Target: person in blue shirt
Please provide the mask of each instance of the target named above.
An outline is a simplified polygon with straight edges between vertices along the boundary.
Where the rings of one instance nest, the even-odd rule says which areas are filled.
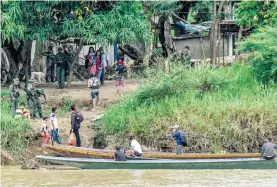
[[[184,153],[183,148],[183,143],[182,141],[184,140],[182,140],[185,135],[183,131],[179,130],[179,126],[177,125],[175,125],[173,126],[172,137],[175,138],[177,146],[177,150],[176,154],[182,154]]]

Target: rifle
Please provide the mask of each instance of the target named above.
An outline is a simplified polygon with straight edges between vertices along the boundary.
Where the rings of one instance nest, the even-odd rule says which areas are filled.
[[[37,89],[37,93],[39,96],[40,97],[42,95],[44,97],[45,103],[47,102],[46,97],[44,90],[45,89],[40,88],[42,89]]]
[[[46,96],[43,89],[37,89],[36,91],[36,95],[37,93],[39,98],[42,94],[44,96],[45,104],[47,102],[46,97]],[[31,98],[33,102],[35,102],[33,98],[34,94],[33,96],[32,92],[28,91],[25,87],[23,90],[25,91],[27,95],[27,99],[30,98]]]

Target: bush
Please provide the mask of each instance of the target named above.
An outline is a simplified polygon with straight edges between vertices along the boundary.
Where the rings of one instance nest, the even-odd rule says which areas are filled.
[[[221,151],[234,152],[257,152],[262,142],[263,138],[274,135],[274,129],[276,133],[277,108],[277,96],[276,94],[277,88],[271,85],[266,89],[261,88],[257,82],[253,79],[253,74],[251,70],[248,66],[235,64],[231,67],[223,67],[215,69],[208,68],[196,69],[187,69],[183,67],[172,67],[170,75],[158,73],[150,79],[144,81],[143,85],[134,93],[126,97],[120,102],[107,108],[102,119],[95,126],[96,129],[101,129],[101,136],[118,136],[118,142],[126,142],[126,136],[130,133],[134,134],[146,145],[158,148],[165,137],[165,132],[168,131],[173,124],[179,124],[184,130],[187,133],[190,145],[190,152],[217,152]]]
[[[242,42],[239,50],[249,52],[253,53],[252,54],[250,58],[255,75],[258,81],[262,83],[263,84],[267,84],[272,81],[277,82],[277,55],[276,57],[277,51],[277,27],[266,27],[258,29],[258,31],[251,35],[246,40]]]
[[[17,160],[21,160],[24,158],[23,154],[27,147],[32,143],[32,139],[31,137],[33,134],[32,128],[31,128],[29,120],[25,120],[20,119],[20,120],[11,115],[9,92],[0,92],[1,98],[1,148],[9,152],[13,158],[14,157]],[[19,102],[23,102],[23,97],[20,97]]]

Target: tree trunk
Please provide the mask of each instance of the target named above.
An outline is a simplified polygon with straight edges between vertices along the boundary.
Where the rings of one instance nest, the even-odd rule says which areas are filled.
[[[216,65],[216,63],[218,52],[218,48],[220,36],[219,23],[219,22],[221,18],[219,17],[222,11],[222,10],[224,3],[225,2],[220,2],[220,4],[218,10],[216,8],[216,1],[214,1],[213,13],[214,19],[213,17],[212,28],[213,28],[211,32],[211,63],[214,65]]]
[[[240,42],[242,38],[243,26],[240,26],[238,34],[238,38],[237,43],[239,43]],[[235,56],[235,60],[238,61],[239,59],[239,52],[236,50]],[[237,44],[236,46],[238,46]]]
[[[175,51],[175,49],[173,41],[171,35],[171,28],[170,21],[168,17],[169,16],[161,16],[159,19],[159,28],[160,26],[159,39],[162,46],[164,59],[165,58],[166,58]]]
[[[76,52],[76,55],[70,67],[70,70],[67,84],[69,88],[71,85],[71,83],[73,78],[74,66],[77,61],[78,61],[79,57],[79,55],[83,47],[83,41],[84,40],[80,39],[78,48]]]

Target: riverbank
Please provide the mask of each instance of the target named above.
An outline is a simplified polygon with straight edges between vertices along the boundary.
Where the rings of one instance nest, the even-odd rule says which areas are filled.
[[[235,152],[246,153],[259,151],[264,139],[271,136],[276,143],[277,139],[277,86],[273,84],[269,85],[265,88],[256,82],[252,71],[249,65],[235,64],[229,67],[209,68],[201,67],[197,69],[186,69],[183,67],[172,67],[170,74],[158,73],[145,82],[143,86],[135,92],[126,97],[119,103],[109,106],[104,112],[104,116],[98,121],[93,126],[97,132],[97,136],[98,143],[111,148],[115,146],[115,144],[122,145],[126,148],[130,145],[127,137],[129,133],[136,135],[137,139],[143,144],[145,149],[160,150],[164,147],[171,148],[175,148],[175,143],[167,138],[166,134],[174,124],[179,124],[187,135],[189,145],[185,152],[198,153],[212,152],[210,153]]]
[[[47,115],[51,115],[51,108],[57,105],[58,109],[57,112],[60,136],[63,144],[67,144],[69,138],[70,122],[70,105],[74,103],[77,105],[78,109],[84,116],[84,121],[80,130],[80,133],[82,141],[82,146],[87,147],[93,147],[94,142],[95,132],[91,127],[91,121],[102,113],[105,107],[110,104],[115,102],[117,99],[114,85],[114,81],[106,81],[105,85],[101,86],[100,93],[101,101],[100,106],[97,106],[97,109],[94,113],[90,104],[90,91],[85,83],[76,83],[70,89],[60,90],[56,89],[56,84],[47,84],[44,88],[47,98],[47,103],[43,105],[43,113]],[[12,117],[10,113],[10,106],[8,88],[4,86],[1,91],[1,146],[2,150],[1,154],[6,156],[1,158],[1,164],[15,164],[22,163],[32,158],[37,155],[42,154],[41,147],[40,129],[42,121],[40,119],[28,121],[29,120],[19,120]],[[139,84],[137,80],[131,79],[126,80],[125,94],[135,91]],[[24,91],[20,90],[20,102],[25,102]]]

